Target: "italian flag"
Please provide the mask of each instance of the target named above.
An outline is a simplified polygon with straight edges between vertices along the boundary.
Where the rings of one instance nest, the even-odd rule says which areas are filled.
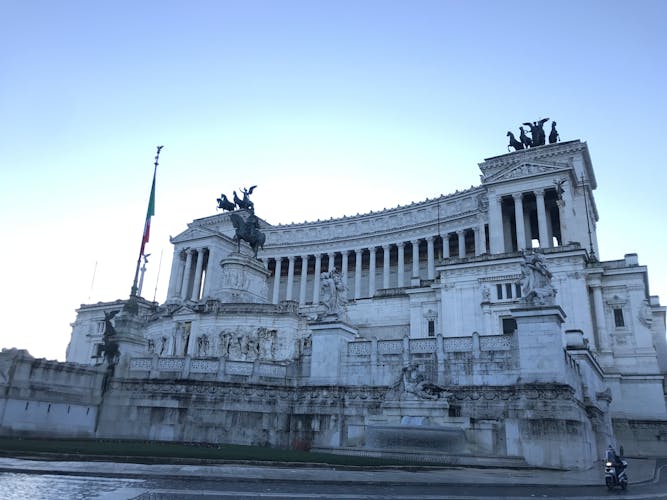
[[[151,219],[155,212],[155,194],[156,172],[156,167],[154,173],[149,201],[147,211],[144,230],[142,242],[140,255],[145,255],[144,251],[145,245],[149,240]]]

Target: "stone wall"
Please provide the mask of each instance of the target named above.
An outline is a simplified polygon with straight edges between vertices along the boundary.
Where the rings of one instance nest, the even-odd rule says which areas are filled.
[[[626,455],[636,457],[663,457],[667,456],[667,422],[663,420],[638,420],[614,418],[613,425],[617,447],[623,446]]]
[[[8,435],[91,437],[95,436],[95,424],[102,394],[102,389],[106,370],[101,367],[93,367],[34,358],[26,352],[13,349],[0,352],[0,433]]]
[[[427,378],[442,385],[451,386],[481,384],[509,384],[515,382],[517,378],[516,340],[513,335],[484,336],[474,335],[466,337],[431,337],[416,339],[404,338],[400,340],[361,340],[348,343],[346,362],[346,384],[389,386],[395,384],[400,377],[402,368],[410,364],[416,364]]]
[[[289,436],[290,415],[293,397],[293,390],[254,384],[227,382],[166,379],[148,380],[114,379],[109,386],[99,421],[98,437],[137,439],[148,439],[288,447],[290,443]]]

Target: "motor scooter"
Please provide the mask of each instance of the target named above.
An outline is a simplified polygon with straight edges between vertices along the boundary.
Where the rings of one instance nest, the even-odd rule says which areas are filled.
[[[628,484],[627,469],[628,465],[627,461],[623,459],[623,451],[621,447],[621,455],[619,458],[611,447],[606,451],[605,466],[605,482],[608,489],[610,490],[618,486],[625,490]]]

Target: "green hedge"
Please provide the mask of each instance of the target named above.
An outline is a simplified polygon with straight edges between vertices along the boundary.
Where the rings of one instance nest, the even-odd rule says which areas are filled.
[[[409,465],[409,462],[397,460],[339,455],[275,448],[236,445],[192,443],[180,443],[156,441],[94,440],[15,438],[0,437],[0,453],[7,455],[17,455],[35,453],[113,457],[144,459],[183,459],[262,462],[288,462],[359,466]]]

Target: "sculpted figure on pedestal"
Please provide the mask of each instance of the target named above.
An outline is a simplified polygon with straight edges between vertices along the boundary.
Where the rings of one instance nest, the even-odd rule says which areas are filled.
[[[524,252],[523,256],[524,260],[521,264],[522,275],[521,284],[521,288],[523,300],[526,304],[532,306],[553,305],[555,301],[555,297],[557,292],[551,283],[552,273],[547,269],[544,258],[541,254],[534,252]]]
[[[208,356],[209,344],[208,336],[205,334],[199,337],[197,341],[197,356],[203,357]]]
[[[330,271],[321,273],[320,290],[320,303],[324,305],[326,309],[323,315],[341,315],[345,313],[347,308],[346,288],[340,273],[335,268]]]
[[[103,354],[104,359],[111,365],[115,365],[118,361],[120,353],[118,345],[115,339],[116,331],[111,321],[119,311],[113,311],[108,313],[104,311],[105,321],[105,329],[103,334],[102,343],[101,354]]]
[[[421,399],[429,399],[434,400],[441,399],[445,399],[452,394],[447,392],[445,388],[441,386],[426,380],[423,374],[417,372],[417,365],[410,365],[402,369],[402,380],[404,387],[404,391],[413,395]]]

